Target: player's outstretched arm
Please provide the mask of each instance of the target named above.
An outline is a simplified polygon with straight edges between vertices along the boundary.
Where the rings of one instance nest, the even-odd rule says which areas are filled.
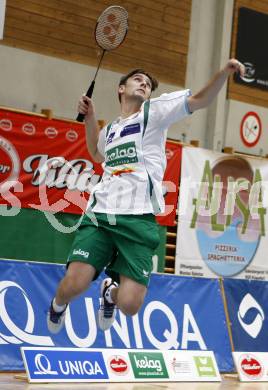
[[[225,67],[215,74],[213,78],[209,81],[207,85],[197,93],[193,95],[188,98],[188,105],[191,112],[193,112],[199,109],[207,107],[211,103],[218,93],[229,76],[235,72],[239,72],[243,76],[245,72],[245,68],[242,63],[235,59],[230,59],[225,66]]]

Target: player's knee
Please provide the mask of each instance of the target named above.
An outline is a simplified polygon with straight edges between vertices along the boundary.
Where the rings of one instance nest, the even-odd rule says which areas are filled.
[[[75,296],[80,294],[85,291],[88,287],[88,284],[83,283],[83,281],[77,280],[78,279],[71,276],[66,276],[65,279],[65,283],[62,284],[62,290],[66,290],[62,292],[66,294],[66,295],[70,295]]]
[[[119,309],[126,315],[128,315],[132,316],[138,313],[143,303],[143,298],[139,297],[133,297],[129,299],[125,298],[123,298],[118,304]]]

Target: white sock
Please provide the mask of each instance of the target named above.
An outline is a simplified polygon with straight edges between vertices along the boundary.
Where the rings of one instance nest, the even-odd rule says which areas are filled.
[[[63,311],[64,311],[65,307],[66,309],[66,304],[62,305],[58,305],[56,302],[55,298],[54,297],[52,305],[55,312],[59,313]]]
[[[112,289],[117,287],[114,285],[112,285],[106,290],[105,295],[106,300],[110,303],[114,303],[113,304],[115,303],[112,298],[111,293]]]

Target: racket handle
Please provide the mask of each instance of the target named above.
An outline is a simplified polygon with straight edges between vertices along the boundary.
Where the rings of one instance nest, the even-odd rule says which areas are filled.
[[[90,86],[87,91],[86,96],[90,98],[92,97],[93,92],[95,84],[95,80],[93,80]],[[79,113],[76,118],[76,121],[81,122],[85,121],[84,120],[85,115],[80,113]]]

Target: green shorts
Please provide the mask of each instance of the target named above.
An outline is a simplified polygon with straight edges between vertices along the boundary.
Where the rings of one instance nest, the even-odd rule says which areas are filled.
[[[91,264],[97,271],[95,279],[105,268],[105,273],[114,279],[115,281],[119,282],[119,275],[123,275],[147,287],[152,269],[152,257],[156,248],[159,243],[159,236],[158,225],[155,220],[155,216],[151,214],[137,215],[119,215],[113,216],[102,213],[95,213],[94,216],[97,221],[97,226],[93,221],[92,216],[85,215],[80,226],[77,231],[68,259],[68,263],[77,261]]]

